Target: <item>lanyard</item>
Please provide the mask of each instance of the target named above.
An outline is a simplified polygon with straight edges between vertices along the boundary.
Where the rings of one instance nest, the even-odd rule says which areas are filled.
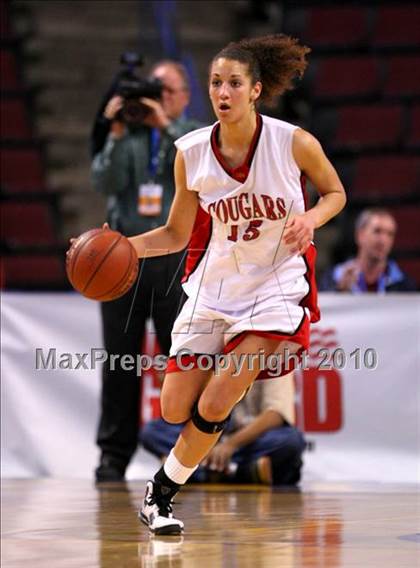
[[[159,158],[160,140],[161,138],[159,129],[152,127],[150,137],[150,149],[149,156],[148,173],[150,179],[154,179],[156,175],[158,168],[159,162]]]

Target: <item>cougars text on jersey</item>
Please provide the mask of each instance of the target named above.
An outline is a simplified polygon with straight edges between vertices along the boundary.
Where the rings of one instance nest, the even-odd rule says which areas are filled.
[[[217,217],[222,223],[235,222],[243,220],[258,219],[280,220],[286,216],[287,211],[284,199],[280,197],[272,198],[271,196],[263,194],[261,195],[242,193],[240,195],[227,198],[223,198],[213,202],[208,205],[208,212],[213,216]]]

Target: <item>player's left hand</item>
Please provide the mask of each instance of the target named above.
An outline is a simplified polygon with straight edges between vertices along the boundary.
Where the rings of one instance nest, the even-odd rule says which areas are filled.
[[[204,460],[203,459],[202,465],[212,470],[220,471],[221,472],[225,471],[229,464],[232,456],[236,448],[227,440],[216,445]]]
[[[287,222],[283,237],[284,242],[291,247],[291,251],[294,255],[296,253],[303,255],[309,247],[314,237],[315,221],[312,216],[307,213],[294,216]]]
[[[145,97],[141,97],[138,101],[149,109],[149,112],[143,121],[143,124],[152,128],[157,128],[162,129],[167,127],[171,123],[165,112],[160,102],[156,100]]]

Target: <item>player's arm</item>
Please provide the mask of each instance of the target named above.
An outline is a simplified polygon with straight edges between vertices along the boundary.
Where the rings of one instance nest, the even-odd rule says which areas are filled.
[[[313,237],[314,230],[325,224],[342,210],[346,202],[346,195],[342,184],[335,169],[325,154],[318,140],[309,133],[299,128],[294,134],[292,149],[294,158],[299,168],[311,181],[317,190],[320,198],[315,206],[302,215],[298,215],[288,222],[283,237],[286,243],[294,246],[294,252],[304,253],[308,247]]]
[[[175,197],[168,218],[167,223],[163,226],[143,234],[128,238],[135,248],[139,258],[160,256],[181,251],[186,247],[190,239],[198,207],[198,200],[197,193],[187,189],[185,165],[182,153],[178,151],[176,156],[174,170],[176,190]]]

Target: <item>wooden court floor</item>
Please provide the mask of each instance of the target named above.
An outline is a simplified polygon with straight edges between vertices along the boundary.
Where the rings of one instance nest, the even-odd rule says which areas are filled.
[[[179,496],[176,511],[185,522],[186,530],[184,537],[150,537],[147,530],[137,519],[136,511],[143,494],[144,482],[102,485],[99,490],[89,481],[43,479],[39,480],[4,480],[2,484],[2,533],[1,566],[25,568],[139,567],[146,568],[254,568],[297,567],[414,568],[420,565],[419,495],[413,486],[318,484],[304,485],[300,491],[284,491],[252,486],[190,486]]]

